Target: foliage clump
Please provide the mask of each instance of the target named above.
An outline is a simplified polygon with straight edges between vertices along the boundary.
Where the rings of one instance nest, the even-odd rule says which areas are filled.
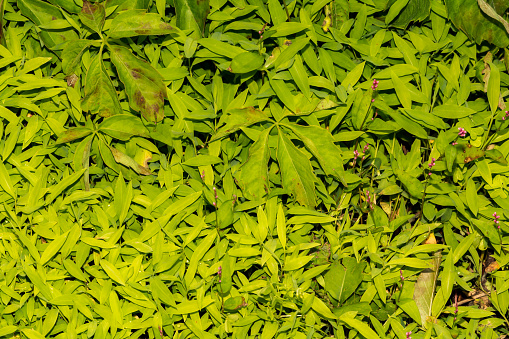
[[[508,334],[509,167],[509,115],[505,101],[509,86],[505,3],[468,0],[285,1],[265,0],[110,0],[98,2],[75,0],[8,0],[1,2],[0,81],[0,241],[0,337],[13,338],[299,338],[500,338]]]

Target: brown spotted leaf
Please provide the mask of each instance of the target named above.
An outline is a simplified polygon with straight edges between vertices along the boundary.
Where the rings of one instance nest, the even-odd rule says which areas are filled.
[[[117,38],[132,37],[142,35],[165,35],[175,31],[172,26],[164,22],[159,14],[153,13],[147,13],[143,10],[128,10],[117,15],[112,21],[109,32],[109,36],[112,38]]]
[[[83,1],[83,6],[81,12],[79,13],[79,17],[82,23],[94,31],[100,33],[104,24],[105,20],[105,9],[103,4],[89,2],[88,0]]]
[[[109,147],[114,158],[116,162],[132,169],[139,174],[146,175],[150,175],[151,173],[149,169],[138,164],[135,160],[124,153],[112,147]]]
[[[507,47],[509,44],[509,36],[506,31],[503,24],[491,18],[481,10],[480,5],[477,0],[446,0],[445,2],[448,12],[449,18],[457,28],[463,31],[470,39],[475,40],[478,44],[484,40],[499,47]],[[508,7],[505,1],[494,7],[496,11],[501,16]]]
[[[104,67],[101,56],[97,55],[91,63],[88,70],[85,81],[85,97],[82,102],[82,110],[89,111],[94,114],[99,114],[100,116],[107,117],[117,114],[121,114],[122,111],[116,91]]]
[[[140,112],[146,120],[156,123],[163,120],[164,116],[163,106],[166,95],[166,88],[163,82],[162,76],[148,63],[136,57],[126,48],[119,46],[113,46],[110,48],[111,60],[117,70],[119,78],[124,85],[129,101],[131,107],[135,110]]]
[[[76,127],[74,128],[70,128],[68,129],[57,138],[56,144],[66,143],[75,140],[85,137],[89,135],[94,131],[86,127]]]

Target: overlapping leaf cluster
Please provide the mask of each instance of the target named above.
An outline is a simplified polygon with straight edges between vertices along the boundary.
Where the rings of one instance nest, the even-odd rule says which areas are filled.
[[[509,211],[509,114],[506,109],[509,79],[503,60],[507,37],[503,27],[506,4],[447,0],[304,1],[248,0],[171,1],[117,0],[94,2],[75,0],[3,0],[0,57],[0,338],[326,338],[498,338],[508,334],[509,285],[508,281]],[[463,5],[466,15],[456,12]]]

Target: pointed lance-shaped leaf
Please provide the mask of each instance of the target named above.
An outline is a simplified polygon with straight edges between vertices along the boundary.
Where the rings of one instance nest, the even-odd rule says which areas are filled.
[[[45,2],[38,0],[18,0],[17,4],[22,14],[28,18],[37,25],[41,25],[46,24],[54,20],[65,19],[58,8]],[[56,46],[78,39],[78,36],[74,30],[69,28],[56,31],[41,30],[39,33],[40,38],[48,48],[52,49]],[[58,55],[60,55],[60,51],[56,50]]]
[[[92,42],[89,40],[79,39],[81,40],[76,40],[71,42],[67,44],[63,51],[61,56],[62,58],[62,68],[65,74],[68,75],[72,74],[82,61],[82,56],[88,47],[92,45]]]
[[[172,0],[176,10],[177,23],[177,27],[183,30],[193,30],[191,37],[196,39],[204,35],[205,22],[208,14],[210,10],[209,0]]]
[[[261,133],[256,142],[249,148],[249,158],[242,166],[236,176],[240,186],[243,190],[245,198],[259,200],[268,192],[269,185],[268,178],[268,163],[270,155],[269,153],[268,138],[272,127],[269,127]]]
[[[166,89],[161,76],[150,64],[136,57],[126,48],[119,46],[110,47],[111,60],[117,70],[119,78],[124,85],[129,101],[130,106],[135,110],[140,112],[146,120],[156,123],[164,119],[164,114],[163,107],[166,96]]]
[[[330,133],[330,132],[321,127],[315,126],[302,126],[295,124],[285,124],[284,126],[290,129],[303,141],[305,145],[311,152],[319,162],[322,168],[327,175],[332,175],[342,180],[345,185],[344,178],[343,180],[344,173],[343,162],[340,149],[334,144],[334,138]]]
[[[105,119],[99,124],[98,129],[103,132],[116,139],[127,141],[133,136],[138,136],[146,138],[150,137],[149,131],[143,123],[139,117],[133,115],[125,114],[120,115],[116,115]]]
[[[116,92],[103,64],[101,55],[97,55],[90,64],[85,81],[85,96],[82,102],[82,109],[94,114],[98,114],[103,117],[107,117],[122,113],[122,109]]]
[[[163,21],[160,15],[155,13],[147,13],[143,10],[128,10],[117,15],[112,21],[109,31],[109,36],[112,38],[118,38],[131,37],[143,35],[162,35],[169,34],[176,31],[173,27],[167,23]]]
[[[314,207],[316,198],[315,195],[315,186],[314,184],[315,178],[310,161],[302,152],[297,149],[281,130],[279,132],[279,138],[277,156],[281,172],[283,188],[293,193],[297,201],[304,206]]]
[[[84,0],[82,9],[80,13],[79,12],[79,17],[82,23],[97,33],[100,33],[103,27],[105,20],[105,9],[103,4],[98,3],[94,3]]]

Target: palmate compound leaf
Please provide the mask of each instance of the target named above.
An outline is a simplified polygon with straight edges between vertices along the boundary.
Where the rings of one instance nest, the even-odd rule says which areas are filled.
[[[256,200],[262,198],[268,191],[269,186],[268,179],[268,170],[269,152],[268,139],[272,126],[263,131],[256,142],[251,147],[249,151],[249,158],[242,166],[236,176],[239,184],[243,191],[246,198]]]
[[[295,124],[285,124],[282,125],[292,130],[300,139],[316,158],[320,164],[326,175],[332,175],[341,180],[346,185],[343,178],[344,171],[342,158],[340,149],[334,144],[334,138],[328,131],[321,127],[315,126],[303,126]]]
[[[159,14],[153,13],[147,13],[143,10],[127,10],[129,11],[122,12],[113,19],[109,31],[109,36],[112,38],[117,38],[132,37],[142,35],[165,35],[176,31],[170,24],[164,22]]]
[[[82,102],[82,107],[84,111],[88,111],[93,114],[98,114],[103,117],[107,117],[122,113],[122,109],[115,89],[104,67],[101,55],[97,55],[90,64],[85,81],[85,96]]]
[[[281,130],[278,131],[279,138],[278,143],[277,156],[281,172],[283,188],[293,193],[296,200],[301,204],[305,206],[312,207],[316,206],[315,186],[314,182],[316,179],[309,159],[300,151],[293,144],[284,134]]]
[[[79,13],[79,17],[82,23],[94,31],[100,33],[103,27],[105,20],[105,9],[103,4],[97,3],[93,3],[86,0],[83,2],[83,6],[81,12]]]
[[[163,120],[164,116],[163,106],[166,96],[166,89],[161,76],[150,64],[136,57],[126,48],[119,46],[110,46],[111,61],[115,66],[117,70],[119,78],[124,85],[129,101],[130,106],[135,110],[140,112],[146,120],[157,123]]]

